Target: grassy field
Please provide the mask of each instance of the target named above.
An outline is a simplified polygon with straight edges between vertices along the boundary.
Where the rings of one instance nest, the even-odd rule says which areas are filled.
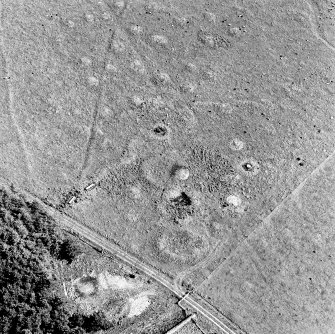
[[[334,281],[332,272],[334,253],[334,247],[332,241],[334,237],[334,231],[333,227],[335,210],[334,203],[335,169],[334,171],[335,154],[315,172],[274,212],[265,220],[262,225],[237,248],[224,263],[213,272],[209,279],[200,286],[197,291],[229,317],[249,333],[266,333],[270,330],[274,333],[332,333],[334,326],[334,308],[331,301],[334,289]]]
[[[9,0],[1,3],[0,71],[3,79],[0,83],[1,112],[0,173],[9,184],[14,183],[108,237],[127,250],[185,285],[196,287],[241,247],[242,242],[262,226],[264,219],[318,166],[332,153],[335,147],[334,70],[333,6],[331,1],[306,0],[302,1],[238,0],[218,1],[77,1],[29,1]],[[222,285],[217,293],[222,297],[226,287]],[[181,178],[180,170],[188,171],[187,177]],[[94,189],[85,189],[94,182]]]
[[[190,323],[188,324],[176,333],[177,334],[201,334],[201,331],[192,323]]]
[[[154,10],[141,7],[142,21],[131,10],[119,20],[120,27],[112,37],[125,46],[110,53],[118,72],[109,77],[104,89],[107,104],[113,115],[98,113],[98,122],[103,128],[96,131],[96,139],[91,148],[91,162],[79,181],[92,180],[102,167],[110,170],[100,184],[102,191],[92,200],[92,206],[84,202],[68,211],[109,235],[119,243],[172,275],[182,269],[188,269],[212,251],[217,241],[222,242],[222,252],[206,264],[199,278],[189,278],[196,284],[223,260],[329,153],[334,148],[333,113],[331,84],[328,79],[332,68],[331,51],[313,33],[309,19],[312,14],[300,4],[292,5],[283,1],[281,5],[270,3],[271,10],[260,3],[249,6],[235,3],[227,4],[226,11],[216,11],[216,18],[198,11],[199,22],[189,19],[184,53],[168,35],[172,33],[167,26],[176,19],[164,17],[173,10],[164,7]],[[160,254],[158,245],[185,230],[202,235],[202,248],[194,260],[183,247],[175,254]],[[176,217],[171,215],[170,205],[161,194],[167,189],[171,190],[179,188],[199,203],[190,218],[175,225]],[[188,166],[191,176],[187,181],[176,183],[170,175],[176,166]],[[128,188],[141,187],[144,199],[135,199],[136,204],[124,197]],[[139,58],[149,67],[145,71],[135,72],[131,69],[131,62]],[[151,34],[163,35],[171,42],[157,47],[150,39]],[[167,135],[159,138],[153,132],[157,123],[166,126]],[[181,88],[181,77],[196,85],[194,93]],[[128,29],[135,23],[143,28],[143,34],[131,34]],[[238,205],[226,203],[229,196],[238,197]],[[169,75],[158,78],[162,59],[165,63],[162,72]],[[206,76],[204,72],[209,65],[213,71],[212,76]],[[155,20],[162,22],[162,26],[156,30]],[[218,36],[219,31],[225,31],[225,36]],[[99,206],[106,202],[107,210]],[[179,253],[185,254],[185,259],[180,259]],[[223,44],[223,37],[230,43]],[[190,240],[188,248],[194,248]],[[250,171],[245,167],[251,163]],[[120,212],[117,220],[115,211]]]

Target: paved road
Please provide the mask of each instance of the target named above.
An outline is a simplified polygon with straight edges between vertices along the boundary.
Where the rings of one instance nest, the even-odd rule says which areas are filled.
[[[103,250],[116,256],[125,262],[140,270],[164,286],[172,292],[178,297],[181,298],[186,297],[182,300],[199,313],[201,314],[225,334],[234,334],[236,333],[232,330],[209,311],[201,305],[199,301],[194,300],[190,295],[185,296],[185,292],[181,288],[177,287],[161,273],[155,269],[143,263],[134,256],[130,255],[118,246],[79,222],[63,214],[54,208],[43,205],[43,206],[47,213],[70,230],[76,233],[87,240],[94,245],[98,246]]]
[[[71,232],[75,233],[87,240],[93,246],[97,246],[106,252],[110,253],[115,256],[134,267],[140,270],[150,277],[154,279],[172,292],[189,306],[202,315],[219,329],[224,334],[237,334],[203,306],[201,304],[201,299],[197,301],[179,287],[177,286],[160,272],[146,264],[143,263],[135,257],[129,254],[115,244],[74,219],[49,206],[44,203],[32,193],[17,188],[29,201],[36,200],[47,213]],[[0,185],[1,185],[8,189],[8,181],[0,176]],[[206,306],[206,301],[202,303]]]
[[[81,224],[77,221],[68,216],[61,213],[57,210],[48,206],[46,209],[49,215],[62,224],[70,230],[76,233],[87,240],[92,244],[99,247],[105,251],[113,254],[132,266],[133,266],[142,271],[163,285],[174,293],[181,298],[184,294],[181,290],[176,288],[171,282],[155,269],[148,266],[149,265],[144,264],[134,256],[130,255],[121,248],[107,239],[92,230],[86,226]]]

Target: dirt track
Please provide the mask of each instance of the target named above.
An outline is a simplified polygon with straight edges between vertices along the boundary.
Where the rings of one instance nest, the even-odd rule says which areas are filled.
[[[99,231],[94,243],[106,242],[98,235],[107,235],[118,244],[124,245],[125,252],[109,243],[106,247],[159,281],[181,298],[184,292],[181,287],[183,279],[193,288],[207,286],[246,243],[264,228],[268,221],[322,164],[335,148],[335,74],[334,2],[313,0],[295,1],[288,0],[166,1],[60,1],[3,0],[1,6],[0,70],[2,79],[0,85],[0,173],[3,178],[55,207],[60,208],[83,223],[76,227],[89,238],[89,231]],[[178,180],[176,170],[187,167],[188,176]],[[167,188],[174,195],[169,198],[162,196]],[[84,190],[91,182],[97,186],[91,191]],[[256,275],[262,271],[255,260]],[[60,220],[64,220],[57,211],[52,211]],[[149,266],[137,261],[141,257]],[[206,315],[200,304],[194,304]],[[174,281],[159,273],[167,273]],[[268,244],[268,252],[275,246]]]

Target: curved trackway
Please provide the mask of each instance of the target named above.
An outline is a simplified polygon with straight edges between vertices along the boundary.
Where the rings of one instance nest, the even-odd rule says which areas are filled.
[[[70,231],[74,232],[89,241],[92,245],[96,245],[105,251],[117,257],[123,261],[140,270],[155,280],[175,294],[178,297],[213,324],[224,334],[237,334],[205,307],[201,305],[201,300],[196,301],[194,298],[187,294],[179,287],[170,282],[163,274],[148,265],[143,263],[134,256],[130,255],[114,243],[103,237],[86,226],[72,218],[63,214],[59,211],[41,201],[36,195],[22,189],[16,187],[14,188],[29,200],[38,202],[48,215],[52,217]],[[0,183],[3,187],[8,188],[8,180],[7,180],[0,176]],[[207,301],[202,303],[206,305]]]
[[[201,261],[195,265],[186,270],[179,273],[174,280],[176,286],[182,286],[183,281],[187,275],[189,275],[195,271],[204,267],[217,256],[218,251],[222,249],[223,242],[219,241],[215,246],[211,253]]]
[[[318,9],[314,9],[315,3],[314,5],[313,1],[308,0],[304,0],[304,1],[308,7],[310,13],[308,14],[309,20],[311,26],[311,30],[314,36],[318,39],[327,47],[332,51],[335,52],[335,47],[329,42],[320,29],[318,29],[318,22],[317,15]]]
[[[10,58],[6,55],[5,38],[6,32],[3,26],[2,19],[3,11],[5,10],[3,5],[0,0],[0,60],[2,68],[3,73],[2,73],[4,85],[6,85],[6,91],[2,93],[5,97],[7,104],[9,115],[13,126],[16,132],[19,143],[23,151],[24,158],[26,167],[28,171],[30,176],[29,180],[34,180],[34,175],[33,168],[31,162],[33,160],[31,155],[27,147],[24,135],[19,124],[18,119],[16,115],[14,105],[15,97],[8,78],[12,77],[11,76],[9,66]]]
[[[164,286],[180,298],[185,298],[182,300],[199,313],[201,314],[225,334],[235,334],[235,332],[226,325],[197,301],[189,295],[185,296],[185,294],[181,288],[177,287],[172,283],[161,273],[138,260],[137,258],[127,253],[118,246],[107,239],[103,237],[86,226],[71,218],[63,214],[51,207],[42,204],[47,213],[70,230],[77,233],[81,236],[88,240],[93,244],[98,246],[105,251],[110,253],[116,256],[125,262],[140,270]]]

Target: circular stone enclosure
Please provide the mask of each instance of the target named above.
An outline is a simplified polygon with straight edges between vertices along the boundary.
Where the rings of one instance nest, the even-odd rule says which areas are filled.
[[[157,241],[157,245],[158,251],[162,257],[167,261],[175,261],[180,263],[195,264],[201,259],[208,249],[209,245],[206,239],[202,236],[196,234],[189,231],[180,229],[178,230],[168,231],[160,236]]]

